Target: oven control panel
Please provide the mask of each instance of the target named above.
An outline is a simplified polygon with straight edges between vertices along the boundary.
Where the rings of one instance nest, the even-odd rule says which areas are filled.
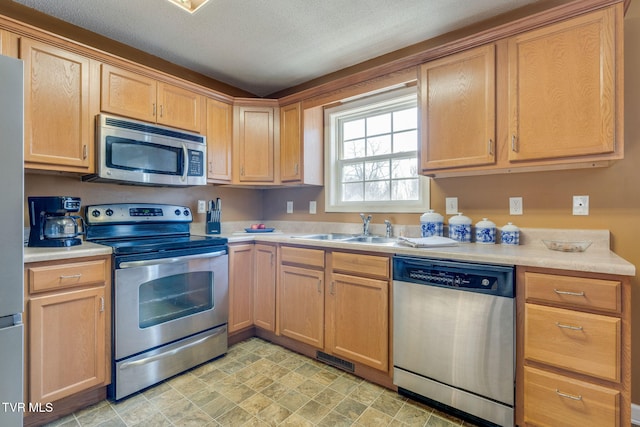
[[[121,204],[115,204],[93,205],[85,207],[85,217],[88,224],[130,223],[159,222],[170,222],[187,223],[192,221],[192,214],[190,208],[185,206],[158,204],[138,204],[125,203]]]

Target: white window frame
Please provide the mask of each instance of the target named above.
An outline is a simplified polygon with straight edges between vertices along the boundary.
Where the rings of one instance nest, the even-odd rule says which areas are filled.
[[[419,187],[419,199],[411,201],[385,201],[341,202],[340,173],[338,158],[339,153],[338,132],[337,123],[340,118],[346,116],[369,110],[374,114],[374,110],[387,107],[392,104],[414,100],[417,106],[417,92],[415,87],[410,87],[356,99],[357,100],[345,101],[339,106],[327,108],[324,113],[325,135],[325,212],[359,212],[422,213],[429,209],[430,203],[430,178],[418,174]],[[419,168],[419,149],[416,153]]]

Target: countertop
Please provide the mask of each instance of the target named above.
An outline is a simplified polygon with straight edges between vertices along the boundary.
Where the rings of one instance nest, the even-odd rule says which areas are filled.
[[[301,235],[328,232],[352,232],[357,235],[358,229],[345,230],[346,225],[332,223],[328,225],[279,223],[273,233],[247,233],[240,227],[230,223],[226,228],[223,222],[223,233],[219,236],[228,238],[229,243],[254,242],[282,243],[328,249],[373,252],[484,263],[561,269],[573,271],[635,276],[636,272],[635,266],[611,251],[608,230],[568,230],[546,229],[521,229],[521,244],[517,246],[510,246],[498,244],[462,243],[451,247],[424,248],[414,248],[400,244],[391,246],[362,243],[348,243],[337,241],[312,240],[297,238]],[[60,260],[111,254],[112,248],[84,241],[81,245],[68,248],[24,248],[24,263],[51,260]],[[548,250],[542,242],[542,238],[551,238],[558,240],[589,240],[594,243],[583,253],[571,253]],[[200,224],[193,224],[191,234],[204,235],[204,226]],[[416,231],[407,227],[399,230],[405,235],[419,236]]]

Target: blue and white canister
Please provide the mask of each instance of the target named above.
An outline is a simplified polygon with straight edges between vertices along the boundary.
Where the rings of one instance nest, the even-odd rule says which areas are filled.
[[[461,242],[466,243],[471,242],[471,224],[472,222],[470,218],[458,213],[457,215],[450,218],[449,221],[449,238]]]
[[[437,213],[430,209],[420,217],[421,229],[421,236],[424,237],[439,236],[443,236],[443,224],[444,220],[443,216]]]
[[[487,218],[483,218],[482,221],[477,222],[475,229],[475,233],[476,243],[485,244],[496,244],[496,226],[493,222],[488,220]]]
[[[520,231],[518,227],[509,222],[507,225],[503,226],[501,230],[501,245],[519,245],[520,235]]]

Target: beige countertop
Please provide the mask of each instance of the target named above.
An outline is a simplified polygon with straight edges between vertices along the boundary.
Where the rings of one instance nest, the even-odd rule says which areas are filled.
[[[247,233],[243,231],[242,224],[223,224],[223,233],[219,236],[228,238],[229,243],[258,242],[284,243],[330,249],[373,252],[432,258],[506,265],[514,265],[560,269],[576,271],[634,276],[636,272],[635,266],[617,255],[610,249],[609,230],[568,230],[546,229],[521,229],[521,243],[518,247],[498,244],[489,245],[476,243],[463,243],[450,247],[424,248],[412,248],[401,244],[389,245],[301,239],[296,236],[326,232],[348,232],[356,234],[360,231],[356,224],[321,223],[281,222],[273,225],[277,229],[272,233]],[[81,245],[68,248],[24,248],[24,263],[51,260],[59,260],[111,254],[112,248],[84,241]],[[547,249],[541,241],[547,238],[562,240],[589,240],[593,242],[585,252],[577,253],[558,252]],[[412,227],[397,227],[396,232],[409,237],[419,237],[419,229]],[[204,225],[195,223],[192,227],[191,234],[204,235]],[[385,234],[380,230],[374,228],[372,234]]]

